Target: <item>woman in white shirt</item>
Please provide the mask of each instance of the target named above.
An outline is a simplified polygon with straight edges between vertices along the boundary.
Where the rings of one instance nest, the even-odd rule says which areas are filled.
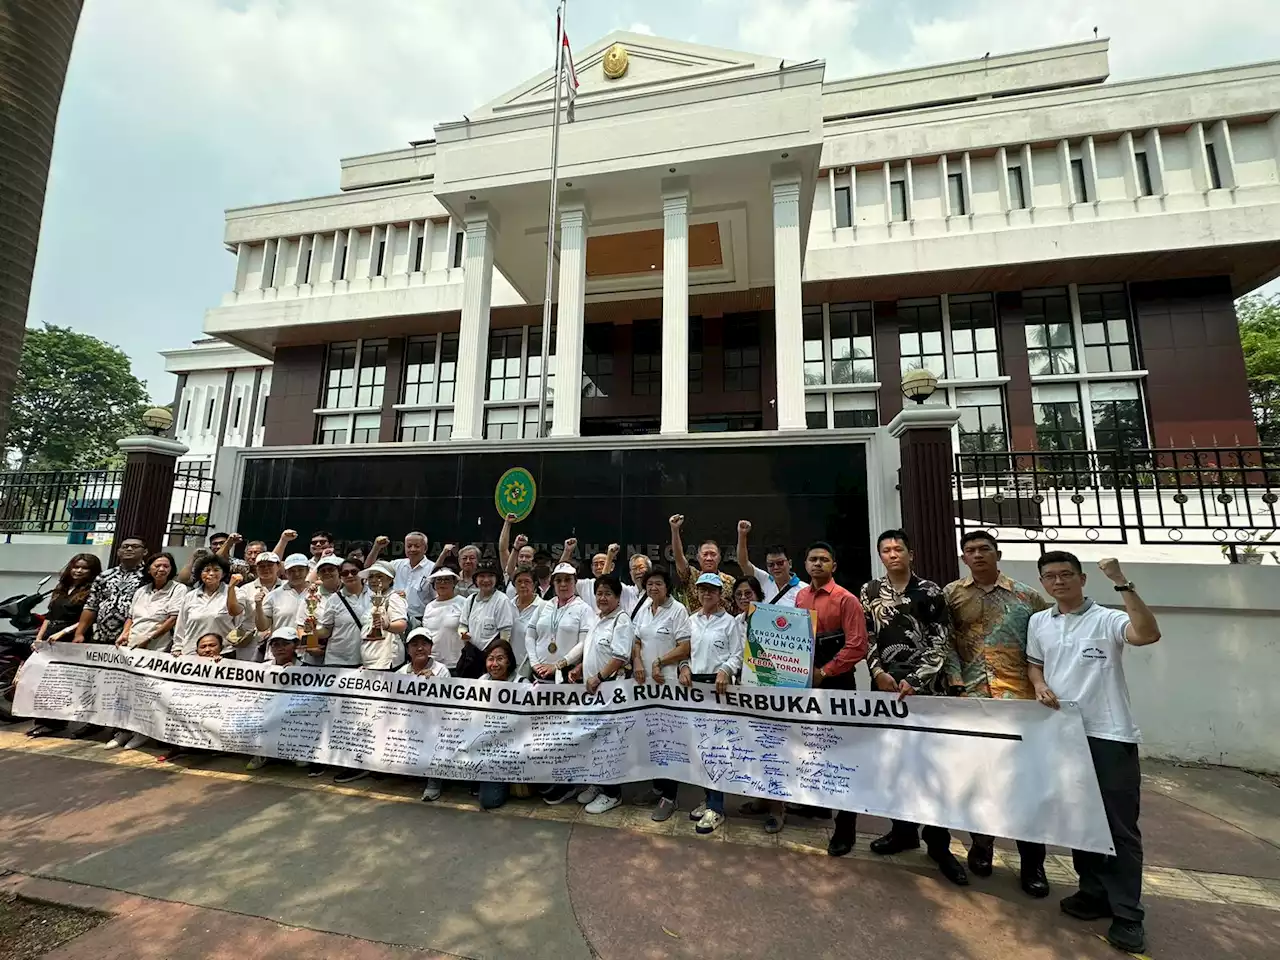
[[[677,665],[690,659],[690,618],[686,607],[672,597],[672,580],[666,568],[656,567],[648,571],[643,580],[646,598],[637,611],[633,621],[636,640],[633,652],[633,679],[638,683],[674,683]],[[659,798],[651,819],[660,823],[669,819],[678,808],[677,799],[678,781],[660,778],[653,781],[653,787]]]
[[[355,561],[343,561],[340,570],[342,588],[327,598],[318,618],[317,635],[328,640],[325,649],[325,666],[348,667],[390,670],[400,661],[400,637],[407,625],[407,610],[404,598],[390,591],[395,576],[386,563],[380,562],[363,571]],[[382,614],[374,618],[374,592],[365,586],[365,579],[384,594]],[[379,632],[383,635],[378,639],[366,639]]]
[[[424,605],[421,626],[429,631],[434,640],[434,656],[452,671],[458,662],[463,646],[460,634],[461,617],[466,600],[456,595],[456,585],[458,581],[458,572],[448,567],[438,567],[429,578],[435,590],[435,598]]]
[[[533,643],[537,617],[548,602],[538,596],[536,579],[532,566],[518,567],[513,576],[514,598],[514,616],[510,641],[518,665],[516,674],[525,679],[531,675],[528,658],[527,647]]]
[[[633,651],[635,636],[629,614],[620,608],[622,584],[616,576],[606,574],[595,579],[595,591],[598,615],[584,644],[571,652],[566,659],[577,664],[570,673],[571,682],[585,682],[588,691],[594,693],[602,682],[622,677]],[[578,794],[577,800],[591,814],[604,813],[621,804],[621,784],[590,786]]]
[[[408,660],[396,673],[423,678],[446,678],[450,676],[450,671],[444,664],[434,658],[433,651],[434,639],[426,627],[417,627],[410,632],[406,641]],[[438,778],[427,777],[421,799],[425,802],[431,802],[440,798],[443,788],[443,781]]]
[[[686,687],[695,682],[714,682],[718,692],[723,693],[741,668],[745,635],[743,623],[724,610],[721,604],[722,583],[718,574],[704,573],[698,577],[695,586],[701,607],[690,619],[690,657],[679,667],[679,682]],[[704,835],[713,833],[724,821],[724,792],[707,789],[706,800],[691,812],[690,819],[697,821],[696,832]]]
[[[231,633],[243,612],[235,590],[240,584],[240,575],[230,575],[230,563],[224,558],[214,553],[200,557],[192,566],[192,576],[195,584],[184,597],[174,631],[174,641],[171,652],[174,656],[195,655],[199,638],[212,634],[225,639]]]
[[[171,554],[161,553],[152,556],[145,564],[142,585],[135,593],[130,608],[130,614],[116,646],[162,651],[168,649],[173,640],[172,631],[176,624],[187,589],[173,577],[177,564]]]
[[[403,637],[408,627],[407,601],[400,593],[393,590],[395,574],[394,568],[387,561],[378,561],[360,572],[359,576],[368,583],[369,610],[362,618],[361,665],[367,670],[391,670],[399,667],[404,660]],[[381,599],[375,612],[375,596]]]
[[[499,569],[494,561],[486,561],[477,567],[474,577],[476,592],[467,599],[458,629],[462,640],[467,644],[459,661],[455,675],[469,679],[476,679],[483,675],[485,662],[484,653],[496,639],[510,640],[515,612],[513,604],[499,588]]]

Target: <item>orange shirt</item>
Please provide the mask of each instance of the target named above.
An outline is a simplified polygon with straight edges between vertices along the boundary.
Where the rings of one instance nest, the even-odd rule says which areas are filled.
[[[853,670],[857,663],[865,659],[868,651],[868,639],[864,609],[856,596],[832,580],[822,587],[816,588],[811,584],[805,585],[799,592],[796,599],[796,608],[815,611],[817,622],[816,629],[819,634],[843,631],[845,639],[844,646],[829,663],[822,667],[825,676],[836,676]]]

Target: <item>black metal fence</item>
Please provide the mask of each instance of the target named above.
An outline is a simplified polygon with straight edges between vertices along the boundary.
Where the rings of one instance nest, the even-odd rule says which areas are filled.
[[[108,541],[113,533],[124,476],[123,468],[104,469],[0,472],[0,536],[66,534],[66,543],[83,544]],[[177,464],[170,510],[169,542],[182,542],[190,538],[204,539],[209,526],[209,514],[214,493],[212,476],[206,463],[191,462]]]
[[[1276,533],[1280,490],[1280,447],[1138,449],[1103,451],[1042,451],[958,453],[954,479],[957,522],[961,531],[996,528],[1007,539],[1018,538],[1044,544],[1100,543],[1185,544],[1220,546],[1235,560],[1238,551],[1253,554]]]

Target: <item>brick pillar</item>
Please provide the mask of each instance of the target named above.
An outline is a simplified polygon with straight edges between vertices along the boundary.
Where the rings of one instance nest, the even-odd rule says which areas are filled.
[[[1025,316],[1020,292],[997,294],[997,314],[999,318],[1000,348],[1004,374],[1010,377],[1006,390],[1006,397],[1010,450],[1023,451],[1034,449],[1036,436],[1028,356],[1025,332]]]
[[[150,435],[129,437],[117,441],[117,447],[127,455],[117,511],[113,542],[117,545],[129,537],[141,537],[149,551],[159,550],[166,542],[177,458],[188,452],[188,446],[174,440]],[[115,563],[115,550],[113,546],[111,563]]]
[[[900,488],[903,528],[911,538],[915,556],[914,568],[919,575],[942,585],[958,578],[958,557],[956,549],[951,431],[959,418],[959,410],[949,407],[911,405],[902,409],[888,425],[890,435],[899,440],[901,453]]]

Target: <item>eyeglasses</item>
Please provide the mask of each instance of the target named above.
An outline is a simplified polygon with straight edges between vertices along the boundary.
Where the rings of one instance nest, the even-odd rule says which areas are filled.
[[[1078,575],[1074,570],[1062,572],[1046,573],[1041,574],[1041,580],[1047,582],[1068,582],[1076,578]]]
[[[359,577],[359,572],[345,571],[340,573],[341,578],[346,579],[355,579]]]
[[[766,559],[766,566],[772,569],[785,567],[788,561],[785,557],[780,559]]]
[[[323,539],[311,540],[311,546],[325,546],[329,545],[330,541]]]

